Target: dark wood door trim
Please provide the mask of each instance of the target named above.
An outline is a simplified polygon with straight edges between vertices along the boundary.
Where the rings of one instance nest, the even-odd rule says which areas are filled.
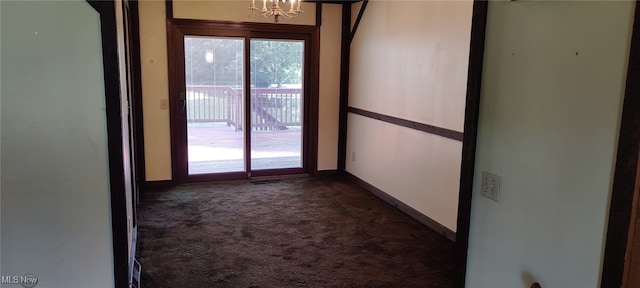
[[[165,0],[165,8],[166,18],[167,20],[171,20],[174,19],[173,14],[173,0]]]
[[[119,58],[118,54],[115,4],[113,0],[88,0],[89,4],[100,14],[103,64],[104,87],[106,112],[107,139],[109,172],[112,234],[114,286],[118,288],[128,287],[128,252],[127,211],[126,206],[125,179],[124,174],[123,149],[122,108],[121,104]]]
[[[168,60],[169,102],[170,122],[171,160],[172,180],[177,184],[186,182],[186,176],[180,171],[187,171],[186,160],[188,157],[186,147],[186,143],[181,143],[176,139],[186,139],[186,127],[180,123],[178,115],[182,114],[180,95],[184,89],[180,88],[180,84],[178,80],[181,74],[184,74],[184,66],[179,59],[184,53],[184,48],[181,44],[183,34],[171,20],[167,19],[167,56]]]
[[[636,1],[633,29],[630,48],[627,76],[618,144],[610,207],[601,284],[601,287],[620,287],[623,280],[625,261],[625,257],[627,246],[636,176],[638,164],[638,155],[640,146],[640,6]]]
[[[146,180],[145,152],[144,143],[144,131],[143,108],[142,88],[141,65],[140,42],[139,15],[139,5],[138,0],[128,0],[129,12],[129,47],[131,75],[132,96],[133,124],[135,148],[134,147],[135,159],[135,166],[138,183],[138,191],[142,190]]]
[[[218,21],[194,19],[181,19],[175,18],[173,19],[168,19],[173,25],[178,26],[181,30],[198,31],[197,33],[206,33],[207,30],[214,30],[218,31],[225,30],[238,32],[241,31],[247,32],[258,31],[264,33],[280,33],[284,35],[288,34],[319,33],[319,27],[311,25],[281,24],[244,22],[222,21]]]
[[[633,198],[632,202],[631,219],[628,231],[629,231],[628,240],[625,256],[625,261],[622,284],[622,287],[630,287],[626,285],[634,285],[638,286],[640,283],[640,275],[637,274],[638,268],[640,268],[640,245],[640,229],[638,229],[637,224],[640,224],[639,204],[640,198],[640,158],[638,161],[638,166],[636,169],[636,180]],[[632,270],[633,267],[637,270]]]
[[[347,136],[347,129],[349,94],[350,52],[351,26],[351,13],[352,7],[350,2],[342,4],[341,44],[340,75],[340,86],[339,107],[338,140],[338,153],[337,157],[338,165],[337,171],[343,175],[346,170]]]
[[[337,169],[340,174],[348,175],[346,173],[347,134],[349,102],[349,87],[350,65],[350,45],[354,37],[367,5],[369,1],[364,1],[360,9],[352,30],[351,24],[352,22],[352,3],[359,1],[341,1],[342,7],[341,40],[340,85],[339,108],[338,138]]]
[[[315,26],[321,26],[322,22],[322,3],[315,3],[316,9],[315,22]]]
[[[167,20],[167,30],[169,74],[169,91],[172,161],[172,178],[177,184],[191,182],[238,179],[244,179],[254,176],[268,176],[288,174],[301,174],[306,173],[314,176],[317,171],[317,154],[319,69],[319,26],[252,23],[182,19]],[[240,37],[245,39],[245,49],[249,49],[251,37],[274,39],[296,39],[305,40],[305,67],[311,67],[308,73],[304,73],[305,112],[303,122],[305,136],[303,146],[303,168],[250,171],[250,161],[247,161],[249,172],[235,173],[192,175],[188,175],[187,161],[188,157],[186,144],[187,134],[180,95],[185,93],[184,80],[184,64],[181,60],[184,55],[184,49],[183,40],[185,35],[194,35]],[[249,78],[249,59],[245,59],[245,79]],[[250,131],[245,131],[246,143],[251,145]],[[250,109],[250,99],[246,98],[245,109]],[[249,113],[245,113],[245,123],[249,121]],[[249,92],[248,86],[244,88]]]
[[[472,16],[472,23],[470,43],[470,49],[464,124],[460,186],[458,205],[457,228],[456,235],[455,254],[454,287],[465,287],[467,260],[467,254],[469,238],[471,207],[475,161],[477,134],[481,88],[483,63],[488,1],[474,0]]]

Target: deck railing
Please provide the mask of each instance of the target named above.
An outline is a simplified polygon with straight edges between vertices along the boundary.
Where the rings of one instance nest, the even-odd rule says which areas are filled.
[[[200,85],[187,85],[186,98],[187,119],[188,123],[202,123],[223,122],[239,131],[243,126],[242,100],[243,89],[226,86]],[[301,89],[297,88],[251,88],[251,116],[252,130],[283,130],[293,126],[301,126],[302,108]]]

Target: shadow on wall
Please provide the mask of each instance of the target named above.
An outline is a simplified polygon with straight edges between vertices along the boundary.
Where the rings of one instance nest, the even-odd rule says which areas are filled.
[[[540,284],[534,280],[536,279],[534,277],[529,271],[523,271],[521,272],[521,276],[524,286],[524,287],[537,288],[541,288]]]

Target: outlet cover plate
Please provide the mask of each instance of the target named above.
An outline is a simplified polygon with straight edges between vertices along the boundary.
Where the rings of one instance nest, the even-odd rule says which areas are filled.
[[[498,176],[484,171],[482,172],[481,191],[481,195],[497,202],[499,201],[499,194],[501,178]]]

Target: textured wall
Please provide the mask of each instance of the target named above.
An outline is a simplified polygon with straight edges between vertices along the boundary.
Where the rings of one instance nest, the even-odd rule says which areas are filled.
[[[350,84],[350,106],[361,109],[461,132],[463,128],[471,21],[472,1],[370,1],[367,7],[351,47]],[[346,170],[375,186],[450,229],[456,231],[461,154],[462,142],[356,115],[349,114]],[[358,8],[352,12],[357,16]]]
[[[628,55],[632,21],[633,3],[620,1],[567,1],[555,2],[519,1],[489,3],[477,149],[476,170],[471,213],[471,225],[467,277],[467,287],[527,287],[534,278],[545,287],[599,287],[609,202]],[[479,196],[481,171],[486,171],[502,176],[500,203]]]
[[[84,1],[1,1],[1,101],[2,175],[1,184],[2,276],[31,274],[39,277],[38,287],[113,287],[113,257],[111,235],[109,184],[100,21],[98,13]]]

